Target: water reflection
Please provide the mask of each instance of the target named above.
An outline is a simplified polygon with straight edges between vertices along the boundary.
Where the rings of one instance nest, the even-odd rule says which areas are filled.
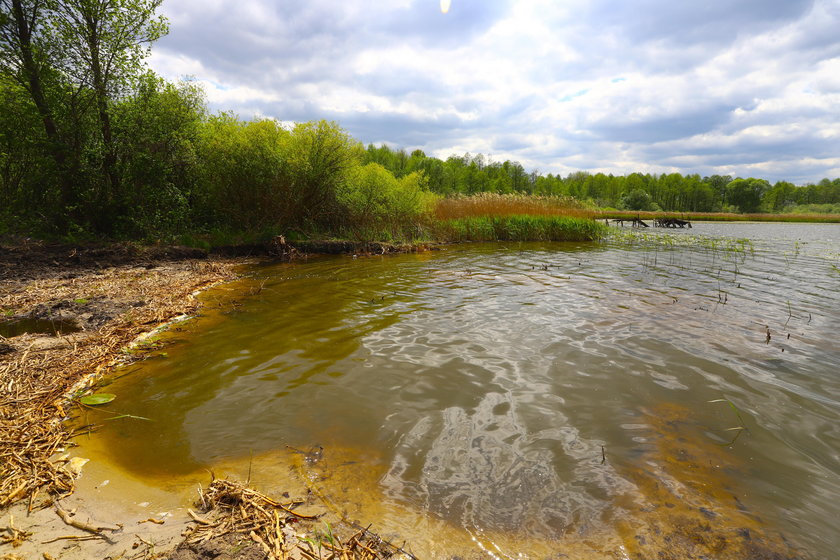
[[[411,533],[417,521],[404,508],[477,534],[510,534],[525,553],[535,541],[573,538],[608,555],[618,547],[644,555],[667,545],[656,535],[673,534],[674,519],[692,520],[681,536],[701,547],[686,553],[742,558],[747,534],[756,539],[762,526],[784,527],[787,539],[805,548],[804,557],[824,557],[832,547],[828,520],[840,513],[830,497],[840,492],[840,401],[840,354],[834,345],[840,324],[835,230],[814,233],[814,240],[783,240],[765,223],[752,230],[774,240],[741,244],[680,242],[676,233],[668,241],[594,245],[526,244],[457,246],[443,252],[368,259],[336,258],[258,269],[252,282],[263,287],[222,321],[212,316],[192,324],[196,334],[186,343],[168,350],[170,357],[142,364],[115,385],[120,411],[152,418],[155,426],[126,422],[103,433],[115,458],[139,473],[169,475],[290,446],[342,451],[341,476],[327,477],[321,492],[352,502],[348,487],[373,487],[392,512],[376,514],[395,531]],[[697,523],[713,526],[727,543],[726,556],[710,541],[698,545]],[[767,530],[763,541],[771,552],[788,546]],[[735,427],[746,429],[733,446],[724,446]]]

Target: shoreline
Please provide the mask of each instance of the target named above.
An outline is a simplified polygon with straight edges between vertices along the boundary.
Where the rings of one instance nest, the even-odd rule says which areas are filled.
[[[26,539],[9,541],[11,551],[49,529],[53,520],[60,531],[73,532],[54,512],[55,501],[74,495],[81,462],[71,460],[67,452],[73,445],[74,434],[64,424],[75,395],[80,395],[119,365],[144,358],[142,353],[129,354],[124,350],[145,335],[169,323],[173,317],[192,314],[200,307],[195,293],[237,277],[234,269],[249,262],[244,258],[204,257],[192,250],[174,248],[139,248],[132,246],[79,247],[20,244],[12,247],[0,247],[0,308],[8,325],[10,319],[26,326],[46,321],[77,332],[27,333],[0,339],[0,375],[4,381],[0,393],[0,509],[7,519],[7,533],[32,521],[35,527]],[[84,546],[78,557],[84,557]]]
[[[302,551],[319,541],[316,532],[305,538],[307,523],[298,523],[291,534],[292,520],[303,521],[294,510],[299,505],[309,510],[319,505],[314,497],[277,506],[284,515],[258,521],[259,512],[271,508],[272,500],[235,481],[214,481],[205,493],[221,487],[226,494],[239,493],[240,512],[248,509],[254,530],[242,534],[221,530],[236,514],[225,509],[228,502],[209,503],[197,513],[181,508],[159,520],[153,515],[141,526],[105,524],[93,519],[136,517],[143,512],[122,499],[128,487],[154,496],[155,490],[125,476],[113,481],[107,500],[98,492],[109,480],[94,485],[94,479],[115,475],[107,466],[90,464],[69,452],[80,433],[71,431],[66,424],[78,397],[96,387],[97,383],[119,367],[140,360],[155,349],[156,335],[194,314],[203,306],[196,296],[210,288],[240,279],[238,269],[266,259],[281,261],[285,255],[248,246],[215,253],[180,247],[142,247],[120,244],[82,248],[70,246],[22,243],[14,246],[0,245],[0,326],[43,328],[45,321],[59,330],[55,333],[7,332],[10,337],[0,336],[0,391],[0,554],[4,560],[24,557],[78,559],[126,554],[125,549],[142,551],[138,558],[169,558],[184,560],[201,557],[216,549],[237,550],[236,558],[263,558],[267,553],[288,558],[307,557]],[[380,550],[383,556],[395,554],[371,532],[336,526],[336,532],[344,537],[344,551],[352,558],[361,551]],[[359,247],[345,242],[325,242],[319,248],[338,253]],[[368,245],[363,248],[381,254],[408,250],[385,244]],[[287,544],[278,549],[278,537]]]

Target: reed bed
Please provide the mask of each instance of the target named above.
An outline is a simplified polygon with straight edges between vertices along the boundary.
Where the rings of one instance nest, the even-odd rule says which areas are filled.
[[[619,211],[601,210],[593,213],[593,217],[597,219],[618,219],[629,220],[635,218],[639,218],[643,220],[653,220],[659,218],[677,218],[692,221],[718,221],[722,222],[743,221],[770,222],[794,222],[817,223],[840,223],[840,214],[830,214],[810,213],[806,214],[798,213],[773,214],[767,213],[748,214],[726,213],[680,212]]]
[[[441,221],[446,221],[455,219],[494,216],[492,217],[517,216],[552,216],[591,217],[594,213],[585,207],[577,200],[571,197],[559,196],[538,196],[518,194],[507,194],[482,193],[471,196],[461,196],[439,199],[436,203],[434,210],[434,216]]]
[[[600,239],[606,235],[607,229],[603,224],[597,223],[591,218],[593,212],[571,197],[554,196],[550,197],[515,194],[480,193],[472,196],[461,196],[441,199],[437,201],[430,230],[431,237],[452,242],[467,241],[587,241]]]
[[[508,216],[479,216],[454,219],[440,222],[436,228],[436,236],[451,242],[464,241],[591,241],[603,238],[608,232],[607,226],[588,218],[559,215],[554,216],[546,215],[512,215]]]

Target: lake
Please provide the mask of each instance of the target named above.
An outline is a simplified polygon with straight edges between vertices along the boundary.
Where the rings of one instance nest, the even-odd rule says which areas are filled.
[[[119,395],[108,410],[148,418],[107,421],[96,439],[102,457],[153,485],[206,481],[206,467],[252,479],[265,489],[308,489],[323,495],[336,513],[408,542],[420,557],[623,558],[653,557],[665,550],[680,557],[753,558],[829,558],[840,544],[836,523],[840,504],[840,224],[697,223],[692,230],[618,229],[606,242],[462,244],[424,253],[377,257],[328,257],[252,268],[246,280],[205,293],[205,314],[166,335],[171,341],[157,356],[126,368],[107,390]]]

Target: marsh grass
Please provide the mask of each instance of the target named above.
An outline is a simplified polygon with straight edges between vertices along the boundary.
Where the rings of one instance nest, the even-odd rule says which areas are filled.
[[[735,443],[742,433],[745,431],[749,432],[739,410],[733,402],[728,399],[722,398],[708,401],[709,404],[719,403],[727,403],[736,416],[739,422],[737,426],[726,428],[725,431],[731,432],[735,432],[734,438],[718,445],[729,446]]]
[[[548,215],[509,215],[507,216],[478,216],[457,218],[438,222],[435,231],[436,237],[451,241],[592,241],[604,238],[608,232],[608,227],[589,218],[561,215],[552,216]]]
[[[468,197],[462,196],[437,200],[429,223],[430,237],[450,241],[590,241],[604,238],[608,232],[607,226],[592,219],[593,212],[571,197],[548,197],[513,194],[482,193]]]
[[[593,217],[597,219],[622,219],[629,220],[637,217],[643,220],[653,220],[659,218],[676,218],[691,221],[711,221],[726,222],[739,221],[762,222],[795,222],[818,223],[840,223],[840,214],[810,213],[796,213],[774,214],[767,213],[755,214],[720,213],[680,212],[615,211],[603,210],[593,213]]]

